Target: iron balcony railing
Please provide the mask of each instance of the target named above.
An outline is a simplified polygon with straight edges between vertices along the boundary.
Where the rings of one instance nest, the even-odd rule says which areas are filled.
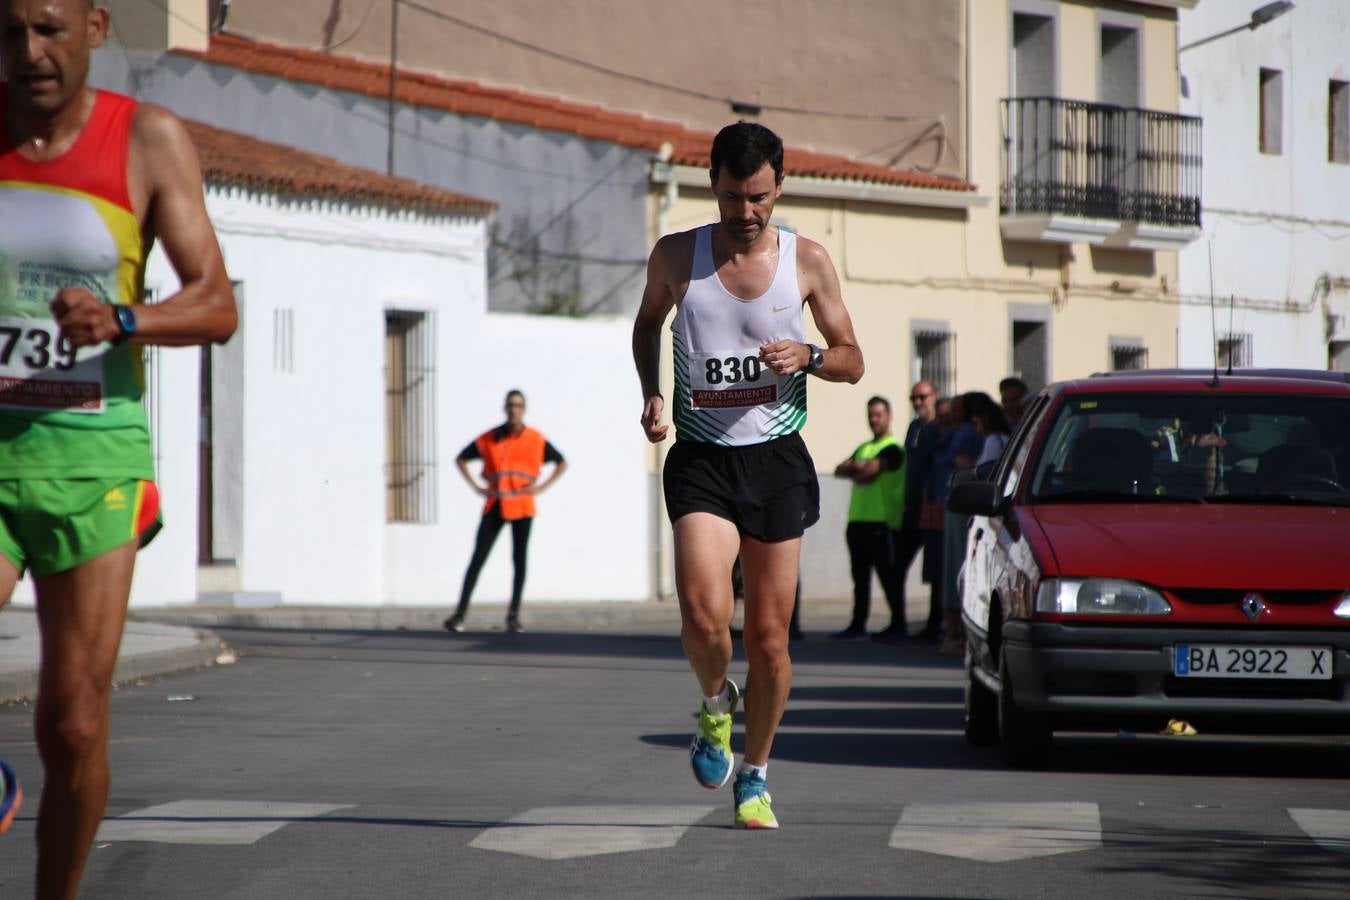
[[[1002,214],[1049,213],[1171,226],[1199,226],[1201,217],[1201,119],[1157,111],[1045,97],[1002,99],[1003,175],[1000,200]]]

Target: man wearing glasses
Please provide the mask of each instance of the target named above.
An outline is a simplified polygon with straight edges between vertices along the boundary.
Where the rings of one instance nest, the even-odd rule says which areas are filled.
[[[922,546],[923,540],[918,521],[923,499],[922,479],[928,456],[938,436],[937,427],[925,428],[936,421],[936,409],[939,396],[931,382],[922,379],[912,387],[909,397],[914,417],[906,432],[904,447],[907,463],[905,471],[905,506],[900,529],[894,534],[896,565],[899,571],[900,593],[900,607],[904,608],[904,588],[908,570]],[[941,614],[930,609],[923,635],[931,638],[937,634]],[[877,640],[890,641],[905,637],[888,630],[873,635]]]

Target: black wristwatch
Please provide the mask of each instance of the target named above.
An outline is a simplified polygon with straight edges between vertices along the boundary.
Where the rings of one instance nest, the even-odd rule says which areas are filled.
[[[810,356],[809,361],[805,369],[806,372],[813,373],[822,368],[824,364],[824,351],[816,345],[808,343],[807,346],[810,352]]]
[[[112,344],[123,344],[137,331],[137,318],[133,306],[122,304],[117,304],[112,307],[120,333],[112,340]]]

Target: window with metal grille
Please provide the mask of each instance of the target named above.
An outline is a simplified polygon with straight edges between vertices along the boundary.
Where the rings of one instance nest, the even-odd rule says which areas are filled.
[[[1219,339],[1217,343],[1217,365],[1221,368],[1249,368],[1252,364],[1252,344],[1253,336],[1249,334],[1228,334]]]
[[[955,334],[949,331],[925,329],[914,331],[914,381],[927,380],[934,386],[941,397],[950,397],[955,388]]]
[[[428,524],[435,521],[435,415],[434,398],[435,368],[434,317],[426,312],[386,310],[385,320],[386,519],[390,522]]]
[[[1111,371],[1120,371],[1146,369],[1148,365],[1148,350],[1139,339],[1128,339],[1112,338],[1109,347]]]
[[[290,374],[295,373],[295,316],[293,308],[278,308],[273,310],[273,366],[275,372]]]

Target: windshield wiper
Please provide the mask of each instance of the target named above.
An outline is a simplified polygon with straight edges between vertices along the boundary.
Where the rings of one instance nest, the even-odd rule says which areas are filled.
[[[1204,500],[1209,503],[1240,503],[1282,505],[1341,507],[1350,506],[1350,495],[1336,497],[1314,496],[1304,493],[1280,492],[1263,492],[1259,493],[1243,493],[1206,496]]]
[[[1103,489],[1077,489],[1036,495],[1035,500],[1042,503],[1053,502],[1110,502],[1133,503],[1201,503],[1205,502],[1202,498],[1191,496],[1162,495],[1149,493],[1143,494],[1135,494]]]

